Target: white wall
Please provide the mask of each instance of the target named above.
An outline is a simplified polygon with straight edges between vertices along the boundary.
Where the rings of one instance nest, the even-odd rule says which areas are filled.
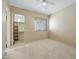
[[[50,16],[49,25],[49,37],[55,40],[68,44],[74,46],[76,46],[76,4],[75,3],[57,12]]]

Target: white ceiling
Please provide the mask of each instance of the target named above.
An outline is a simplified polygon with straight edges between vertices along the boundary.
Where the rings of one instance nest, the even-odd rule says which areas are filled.
[[[34,11],[48,15],[49,15],[62,9],[63,8],[68,7],[66,6],[73,4],[71,3],[75,3],[75,0],[46,0],[49,2],[54,2],[54,5],[48,4],[47,7],[45,7],[41,4],[40,0],[9,0],[10,5],[11,5],[22,8]]]

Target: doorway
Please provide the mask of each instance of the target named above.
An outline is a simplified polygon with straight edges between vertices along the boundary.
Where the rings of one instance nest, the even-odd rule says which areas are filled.
[[[24,42],[24,22],[25,18],[24,15],[16,14],[14,14],[13,19],[13,45],[15,46],[22,45]]]

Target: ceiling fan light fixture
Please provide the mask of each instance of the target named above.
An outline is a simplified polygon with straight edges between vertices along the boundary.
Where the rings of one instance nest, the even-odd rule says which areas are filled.
[[[43,2],[43,6],[46,6],[48,4],[45,2]]]

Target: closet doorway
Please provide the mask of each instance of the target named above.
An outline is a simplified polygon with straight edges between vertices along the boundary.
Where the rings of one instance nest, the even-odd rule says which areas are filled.
[[[16,14],[14,14],[13,25],[13,45],[22,45],[20,44],[24,43],[24,22],[25,18],[24,15]]]

